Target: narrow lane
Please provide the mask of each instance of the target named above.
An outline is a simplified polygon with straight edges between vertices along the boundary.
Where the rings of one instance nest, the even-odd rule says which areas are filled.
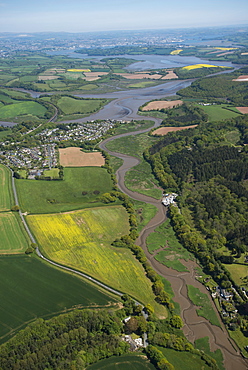
[[[221,329],[212,325],[204,318],[197,316],[194,306],[188,298],[186,288],[186,284],[197,284],[193,276],[193,268],[191,268],[189,273],[183,275],[174,270],[170,269],[156,261],[147,250],[146,245],[146,238],[152,231],[166,219],[166,209],[159,200],[137,193],[133,192],[126,188],[124,181],[126,172],[135,166],[139,163],[139,159],[126,155],[110,151],[105,147],[108,142],[117,138],[131,135],[135,135],[149,131],[149,129],[115,136],[104,141],[99,146],[111,155],[115,156],[123,160],[123,164],[116,172],[119,189],[134,199],[155,205],[158,211],[154,218],[145,227],[140,234],[137,242],[144,250],[154,270],[167,279],[171,283],[175,296],[174,300],[180,304],[184,323],[184,331],[189,340],[193,341],[198,338],[208,336],[210,341],[211,350],[222,349],[226,370],[232,370],[236,367],[240,370],[247,370],[248,366],[247,361],[242,358],[237,350],[233,346],[224,327]],[[167,83],[165,89],[161,88],[159,92],[156,86],[153,91],[145,92],[146,89],[142,89],[141,99],[135,94],[127,96],[112,96],[114,100],[96,114],[84,118],[81,122],[93,119],[126,119],[148,119],[154,121],[154,127],[159,126],[161,120],[155,118],[137,116],[137,108],[145,102],[153,99],[172,95],[176,93],[180,88],[184,87],[180,81],[174,81],[174,84]],[[199,289],[205,289],[199,282]],[[188,86],[192,81],[188,81]],[[97,97],[96,95],[91,97]],[[47,262],[53,262],[48,260]]]

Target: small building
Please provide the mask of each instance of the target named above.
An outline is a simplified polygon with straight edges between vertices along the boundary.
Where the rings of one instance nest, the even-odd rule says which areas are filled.
[[[175,200],[174,202],[175,198],[179,195],[175,193],[166,193],[168,194],[163,194],[162,200],[162,204],[166,206],[170,205],[171,204],[175,204]]]

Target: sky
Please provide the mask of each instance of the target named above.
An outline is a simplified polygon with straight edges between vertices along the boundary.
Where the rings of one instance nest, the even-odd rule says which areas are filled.
[[[45,32],[87,32],[121,30],[164,29],[176,28],[205,27],[233,25],[248,25],[248,0],[179,0],[175,1],[161,0],[46,0],[0,0],[0,32]]]

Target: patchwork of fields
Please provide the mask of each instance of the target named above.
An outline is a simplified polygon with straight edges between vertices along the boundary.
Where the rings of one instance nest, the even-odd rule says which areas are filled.
[[[6,167],[0,164],[0,236],[0,254],[13,254],[24,253],[30,243],[20,219],[19,214],[16,212],[9,211],[14,204],[12,188],[11,179],[11,171]]]
[[[69,266],[84,272],[120,291],[125,292],[134,297],[145,304],[149,302],[154,306],[154,298],[150,281],[145,277],[145,273],[140,263],[134,258],[132,253],[129,249],[112,247],[111,242],[116,238],[128,233],[129,225],[128,216],[125,210],[122,206],[112,206],[87,209],[73,212],[53,215],[48,214],[42,215],[31,215],[27,216],[27,221],[37,240],[41,247],[42,252],[50,259],[64,265]],[[155,308],[160,315],[165,316],[167,315],[165,308],[155,303]]]

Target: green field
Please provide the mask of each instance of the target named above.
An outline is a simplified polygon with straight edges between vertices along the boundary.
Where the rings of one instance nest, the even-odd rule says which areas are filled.
[[[119,138],[111,141],[107,144],[107,148],[112,151],[117,151],[120,153],[129,154],[127,155],[132,155],[141,159],[146,148],[150,147],[154,142],[158,140],[157,138],[149,136],[147,132],[143,134],[133,135],[126,137]]]
[[[159,118],[163,120],[167,118],[169,116],[166,113],[158,111],[138,111],[138,114],[142,116],[154,117]]]
[[[136,166],[132,169],[126,173],[125,180],[125,184],[128,189],[153,197],[157,199],[160,199],[162,195],[161,189],[158,188],[158,183],[152,173],[150,165],[143,159],[143,153],[145,149],[151,146],[153,142],[157,140],[157,138],[151,137],[146,133],[143,134],[135,135],[128,137],[119,138],[108,143],[107,146],[109,150],[134,156],[140,159],[141,163]],[[119,128],[122,129],[122,126]]]
[[[211,356],[217,363],[219,370],[225,370],[223,364],[223,356],[221,350],[219,349],[213,352],[210,351],[209,339],[208,337],[204,337],[196,340],[195,343],[196,348]]]
[[[147,129],[153,127],[154,123],[154,122],[150,120],[146,120],[144,121],[133,121],[129,123],[122,123],[116,127],[115,132],[115,134],[120,134],[128,132],[132,132],[137,131],[143,129]]]
[[[107,173],[106,169],[98,167],[82,167],[78,168],[64,168],[64,181],[50,181],[28,180],[16,180],[16,184],[20,205],[23,212],[36,213],[53,213],[78,209],[88,207],[95,207],[103,204],[97,200],[97,197],[104,193],[112,190],[112,184],[110,175]],[[101,193],[96,196],[93,192],[97,190]],[[83,196],[82,192],[88,193]]]
[[[230,336],[236,343],[240,349],[242,351],[243,355],[247,357],[247,352],[244,348],[248,346],[248,337],[243,334],[240,329],[236,329],[235,331],[228,331],[228,332]]]
[[[130,370],[155,370],[156,368],[146,359],[144,355],[138,354],[126,354],[128,355],[117,356],[119,357],[114,356],[107,359],[105,359],[94,364],[88,367],[87,366],[87,370],[125,370],[129,369]]]
[[[11,254],[24,253],[30,244],[28,237],[24,228],[21,221],[19,214],[15,212],[2,212],[0,215],[0,236],[1,234],[0,243],[0,254]]]
[[[158,348],[165,356],[168,361],[174,366],[175,370],[184,370],[188,369],[193,370],[209,370],[211,369],[198,355],[187,352],[176,351],[172,349],[159,347]]]
[[[59,169],[57,168],[53,168],[49,170],[44,170],[44,176],[47,177],[55,178],[59,178]]]
[[[127,87],[132,88],[143,88],[155,85],[159,84],[158,83],[157,81],[142,81],[140,82],[129,84],[129,86]]]
[[[11,178],[11,174],[10,170],[6,167],[0,164],[0,190],[1,188],[0,195],[0,211],[4,211],[8,210],[12,207],[14,202],[13,197],[12,187]]]
[[[201,308],[196,310],[198,315],[203,317],[207,319],[212,324],[220,327],[220,323],[216,313],[215,312],[211,304],[210,299],[207,294],[203,293],[197,288],[191,285],[187,285],[188,295],[193,304],[197,306],[200,306]]]
[[[142,202],[137,201],[133,201],[134,203],[136,214],[136,215],[138,222],[138,232],[140,232],[155,215],[157,211],[157,209],[154,205]]]
[[[162,199],[162,190],[159,186],[158,182],[153,175],[150,164],[143,159],[142,159],[140,164],[139,164],[132,169],[126,173],[125,180],[125,184],[127,188],[133,191],[147,195],[157,199]]]
[[[169,220],[168,220],[154,230],[156,231],[149,235],[146,241],[148,250],[151,254],[155,254],[155,259],[160,262],[166,266],[174,269],[181,272],[188,271],[186,267],[181,263],[180,259],[188,260],[193,258],[192,256],[179,242],[171,225]],[[158,250],[164,248],[157,253],[155,252]]]
[[[61,117],[63,114],[63,119],[65,119],[64,115],[68,115],[79,114],[86,115],[97,111],[108,101],[105,99],[77,99],[66,96],[62,96],[58,101],[57,105],[61,112],[62,112]]]
[[[219,105],[215,104],[217,105],[201,106],[201,107],[208,115],[209,117],[209,121],[219,121],[227,119],[230,119],[238,116],[241,113],[233,106],[231,106],[227,104],[221,104]]]
[[[31,115],[40,117],[44,117],[45,112],[46,113],[47,109],[39,103],[30,101],[25,101],[27,102],[22,102],[14,103],[9,105],[3,106],[0,109],[0,119],[3,120],[12,118],[23,115]]]
[[[8,135],[12,132],[11,129],[6,129],[8,130],[0,130],[0,140],[4,141],[5,140],[7,135]],[[1,104],[0,102],[0,106],[1,108]]]
[[[247,277],[248,275],[248,265],[243,262],[244,263],[240,263],[226,264],[224,265],[226,269],[230,272],[231,276],[234,281],[238,286],[243,285],[244,285],[244,283],[243,279]],[[244,254],[242,257],[242,258],[244,262]]]
[[[154,302],[154,297],[151,287],[151,282],[145,277],[145,273],[143,268],[129,249],[112,247],[111,244],[114,239],[128,233],[129,229],[128,215],[122,206],[112,206],[87,209],[73,212],[57,214],[33,215],[27,216],[28,223],[44,253],[50,259],[62,264],[72,267],[84,272],[114,288],[120,291],[128,294],[145,304],[149,303],[153,305],[159,314],[166,316],[166,308]]]
[[[116,301],[108,295],[98,290],[92,285],[79,278],[51,267],[43,262],[34,257],[26,256],[9,256],[7,257],[0,257],[1,272],[0,289],[0,296],[2,297],[0,305],[0,342],[4,342],[27,324],[39,317],[48,318],[52,316],[66,311],[73,308],[106,306],[111,302]]]
[[[10,97],[14,99],[24,99],[28,97],[30,95],[24,92],[8,89],[4,88],[6,89],[2,89],[1,88],[0,93],[3,92],[3,93],[8,95]]]

